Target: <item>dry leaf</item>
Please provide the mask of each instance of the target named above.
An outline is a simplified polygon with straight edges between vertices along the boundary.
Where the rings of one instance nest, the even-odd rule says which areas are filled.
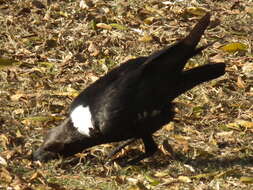
[[[104,23],[100,23],[96,24],[96,27],[99,28],[110,30],[112,29],[112,26]]]
[[[216,172],[212,172],[200,174],[193,176],[191,177],[194,178],[199,179],[203,178],[207,178],[217,176],[219,173],[219,171],[214,171]]]
[[[59,15],[67,18],[69,15],[68,13],[63,11],[59,11],[58,13]]]
[[[13,95],[10,97],[11,101],[19,101],[21,97],[22,98],[23,96],[23,99],[26,95],[22,93],[18,93],[14,95]]]
[[[202,16],[206,15],[207,11],[208,12],[205,8],[197,7],[188,7],[187,9],[186,7],[186,12],[196,16]]]
[[[21,123],[25,125],[29,125],[38,123],[42,123],[43,121],[43,123],[51,121],[60,120],[61,118],[62,117],[50,116],[29,116],[31,117],[27,117],[22,120]]]
[[[250,63],[245,63],[242,68],[242,72],[249,78],[253,78],[253,63],[249,62]]]
[[[153,23],[155,17],[149,17],[145,19],[144,18],[144,23],[150,25]]]
[[[6,58],[1,58],[0,56],[0,69],[3,68],[11,66],[16,63],[17,63],[15,60]]]
[[[7,165],[7,164],[6,160],[2,157],[0,155],[0,165],[8,166]]]
[[[163,154],[171,156],[173,156],[174,152],[172,147],[168,142],[168,140],[164,140],[162,145],[163,146],[159,147],[163,153]]]
[[[1,146],[5,149],[7,149],[7,145],[10,143],[8,137],[6,135],[2,134],[0,136],[0,140]]]
[[[43,9],[47,7],[41,2],[37,0],[33,0],[32,3],[32,5],[39,9]]]
[[[235,122],[227,124],[228,127],[231,128],[236,129],[240,129],[240,127],[248,128],[252,129],[253,127],[253,122],[244,120],[237,119],[239,120],[235,120]]]
[[[162,171],[158,171],[160,172],[157,172],[153,175],[160,178],[168,176],[168,172]]]
[[[175,126],[175,123],[173,122],[171,122],[167,124],[162,128],[168,131],[170,131],[174,130]]]
[[[11,182],[12,181],[12,177],[9,171],[3,167],[2,167],[0,171],[0,177],[1,181],[4,180],[2,181]]]
[[[223,56],[219,54],[216,55],[210,58],[210,62],[215,63],[220,63],[225,62],[225,60]]]
[[[143,42],[149,42],[153,40],[153,37],[151,35],[145,34],[143,36],[138,39],[138,41]]]
[[[89,7],[85,1],[84,0],[80,0],[80,1],[79,5],[81,9],[88,9]]]
[[[160,181],[154,177],[150,176],[151,175],[146,175],[145,177],[150,184],[150,185],[155,186],[161,183],[160,182]]]
[[[95,56],[99,55],[100,51],[99,50],[95,44],[93,42],[89,41],[89,45],[88,50],[91,54],[91,56]]]
[[[225,132],[220,132],[216,134],[216,135],[220,137],[227,138],[232,136],[234,132],[232,131],[223,131]]]
[[[219,48],[222,50],[226,52],[228,52],[232,53],[238,51],[247,51],[248,47],[248,46],[242,43],[238,42],[232,42],[234,43],[229,43]]]
[[[192,180],[187,176],[180,176],[179,175],[178,180],[185,183],[190,183]]]
[[[253,16],[253,7],[245,7],[245,11],[252,16]]]
[[[236,124],[237,123],[241,126],[247,128],[253,128],[253,122],[244,120],[236,120]]]
[[[110,24],[110,27],[111,25],[114,29],[115,28],[119,30],[123,30],[122,31],[129,29],[125,26],[120,24],[114,23]]]
[[[237,81],[237,86],[240,88],[244,89],[246,85],[245,83],[240,76],[238,76]]]
[[[251,176],[242,176],[240,179],[241,182],[246,183],[253,183],[253,177]]]

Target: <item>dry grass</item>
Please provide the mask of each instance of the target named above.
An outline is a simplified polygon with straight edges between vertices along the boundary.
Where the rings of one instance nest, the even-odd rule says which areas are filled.
[[[252,147],[253,117],[252,57],[253,5],[252,1],[164,1],[176,3],[167,5],[158,0],[146,1],[133,0],[129,1],[116,0],[112,1],[79,1],[34,1],[27,0],[19,1],[0,0],[0,87],[0,189],[111,189],[126,189],[130,190],[161,189],[253,189],[253,151]],[[201,43],[205,43],[220,39],[201,55],[194,58],[189,62],[188,68],[211,61],[228,63],[226,76],[195,88],[176,99],[176,119],[155,134],[160,151],[151,158],[146,159],[138,166],[120,167],[116,164],[105,165],[107,152],[115,145],[103,145],[94,147],[82,154],[67,159],[51,161],[43,164],[31,161],[32,150],[41,145],[43,133],[48,129],[57,125],[67,113],[68,106],[76,95],[90,83],[127,59],[141,55],[146,55],[184,37],[199,17],[189,12],[189,7],[202,7],[212,12],[212,23]],[[232,42],[239,42],[248,46],[245,51],[224,52],[218,47]],[[138,142],[119,153],[130,156],[144,148]],[[173,148],[175,155],[169,153],[167,143]],[[252,66],[245,72],[245,65]]]

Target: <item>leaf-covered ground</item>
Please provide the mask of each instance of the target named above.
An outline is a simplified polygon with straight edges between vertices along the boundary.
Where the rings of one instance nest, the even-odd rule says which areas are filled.
[[[251,0],[216,1],[206,0],[128,0],[47,0],[35,1],[27,0],[0,0],[0,143],[0,189],[27,189],[55,189],[59,190],[76,189],[122,189],[135,190],[158,189],[253,189],[253,86],[253,58],[252,54],[253,4]],[[147,55],[185,36],[201,16],[207,11],[212,13],[212,21],[201,42],[203,44],[217,40],[214,45],[189,61],[188,68],[210,62],[223,62],[227,64],[226,74],[217,80],[201,85],[184,94],[175,100],[177,113],[175,120],[154,134],[160,150],[152,157],[144,160],[139,165],[122,168],[116,164],[106,165],[106,155],[117,143],[97,146],[70,158],[51,161],[47,163],[33,162],[31,158],[32,151],[40,145],[45,131],[59,124],[68,111],[68,106],[76,95],[88,85],[110,70],[126,60],[142,55]],[[127,147],[117,155],[130,157],[143,150],[143,144],[139,142]],[[169,144],[175,152],[172,156]]]

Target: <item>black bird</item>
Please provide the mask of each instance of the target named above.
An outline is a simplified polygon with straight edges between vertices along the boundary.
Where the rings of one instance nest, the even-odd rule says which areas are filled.
[[[133,139],[141,138],[145,147],[145,152],[127,163],[132,164],[152,155],[156,152],[157,146],[153,139],[152,134],[173,119],[174,114],[172,101],[181,94],[201,83],[217,78],[225,73],[225,63],[208,64],[188,70],[183,70],[185,65],[189,59],[199,53],[209,45],[196,48],[199,41],[210,21],[210,15],[209,13],[200,19],[187,37],[171,46],[165,48],[146,57],[141,57],[134,59],[128,61],[111,71],[88,87],[73,101],[68,118],[59,126],[50,130],[45,138],[43,143],[39,149],[33,155],[33,159],[44,161],[53,158],[58,154],[65,156],[69,156],[88,148],[100,144],[127,140],[127,142],[117,149],[114,153],[123,147]]]

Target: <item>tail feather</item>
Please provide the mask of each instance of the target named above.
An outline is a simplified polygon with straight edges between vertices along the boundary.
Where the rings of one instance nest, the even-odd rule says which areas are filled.
[[[210,45],[211,44],[196,49],[196,47],[199,41],[205,30],[208,26],[210,22],[210,15],[208,12],[205,16],[200,19],[200,20],[191,31],[189,35],[182,40],[175,44],[171,46],[165,48],[151,55],[145,62],[143,66],[144,71],[143,72],[143,73],[148,75],[152,72],[157,71],[161,73],[172,72],[181,72],[189,58],[190,58],[201,52],[204,49]]]
[[[206,82],[213,79],[217,78],[221,76],[225,73],[225,64],[223,63],[218,63],[214,64],[208,64],[201,66],[182,72],[182,76],[174,92],[175,92],[174,97],[171,98],[174,98],[187,91],[191,89],[197,85],[201,83]]]
[[[183,44],[194,47],[196,47],[201,38],[201,37],[204,33],[204,32],[210,23],[210,17],[211,17],[210,13],[208,13],[203,17],[199,20],[199,21],[194,27],[191,31],[189,35],[183,40]]]

